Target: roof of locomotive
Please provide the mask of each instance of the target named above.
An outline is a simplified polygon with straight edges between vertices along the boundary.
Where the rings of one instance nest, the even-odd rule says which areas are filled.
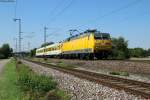
[[[81,37],[86,36],[90,34],[100,33],[103,34],[110,34],[108,33],[103,33],[94,29],[95,30],[86,30],[85,32],[74,35],[70,37],[63,41],[68,41],[76,39]]]

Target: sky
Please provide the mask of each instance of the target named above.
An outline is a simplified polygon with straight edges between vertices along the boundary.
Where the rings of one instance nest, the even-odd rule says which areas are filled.
[[[17,0],[17,2],[12,3],[0,2],[0,46],[5,43],[9,43],[13,49],[15,46],[15,38],[18,38],[18,22],[13,21],[14,18],[20,18],[22,25],[22,50],[26,50],[39,47],[43,43],[44,37],[44,26],[48,27],[47,34],[47,42],[51,41],[58,42],[63,40],[69,36],[69,29],[77,29],[80,33],[88,29],[96,29],[102,32],[110,33],[111,37],[117,37],[121,36],[125,38],[128,42],[130,48],[139,47],[146,48],[144,49],[150,48],[150,0]]]

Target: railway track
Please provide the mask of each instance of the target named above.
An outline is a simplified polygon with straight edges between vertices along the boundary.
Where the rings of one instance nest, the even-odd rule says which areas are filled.
[[[68,68],[64,68],[57,66],[59,65],[54,64],[50,64],[42,62],[33,61],[26,59],[24,59],[24,60],[34,63],[41,65],[45,67],[49,67],[60,71],[74,75],[78,77],[86,79],[91,81],[94,82],[104,85],[109,87],[114,88],[121,90],[125,90],[125,91],[135,95],[139,95],[147,99],[150,99],[150,83],[147,83],[134,80],[129,79],[121,78],[114,76],[107,75],[103,74],[96,73],[83,70]]]

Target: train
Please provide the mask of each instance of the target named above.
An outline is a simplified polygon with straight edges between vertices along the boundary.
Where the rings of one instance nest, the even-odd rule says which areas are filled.
[[[76,35],[71,36],[63,41],[58,43],[56,43],[46,46],[36,49],[36,57],[49,57],[66,58],[70,59],[70,58],[87,59],[99,59],[106,58],[111,54],[112,48],[112,43],[111,38],[109,33],[105,33],[95,30],[87,30],[84,32],[80,33]]]

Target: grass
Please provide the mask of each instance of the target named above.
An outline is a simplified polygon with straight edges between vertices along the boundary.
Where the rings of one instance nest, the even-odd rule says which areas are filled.
[[[56,87],[57,85],[55,81],[54,81],[52,77],[45,76],[43,75],[39,75],[35,73],[30,69],[29,68],[29,67],[25,65],[20,62],[18,62],[17,70],[18,74],[18,84],[24,93],[27,100],[29,99],[32,100],[43,100],[47,99],[54,100],[69,100],[69,96],[68,96],[61,90],[60,90]]]
[[[68,64],[60,60],[61,61],[56,62],[56,63],[59,67],[66,68],[76,68],[74,65]],[[30,58],[30,60],[35,61],[44,62],[50,64],[53,62],[50,60],[45,60],[42,58]]]
[[[125,76],[129,76],[129,73],[127,72],[109,72],[109,74],[114,75]]]
[[[17,71],[16,68],[16,63],[14,59],[10,59],[12,60],[6,64],[3,71],[0,75],[0,100],[47,100],[47,98],[52,98],[56,97],[58,99],[51,99],[54,100],[70,100],[70,98],[69,96],[65,94],[65,92],[61,90],[56,87],[57,86],[56,82],[51,78],[53,77],[49,77],[42,75],[38,75],[32,72],[32,70],[28,68],[28,67],[24,65],[20,62],[18,62]]]
[[[67,64],[62,61],[61,61],[56,64],[60,67],[67,68],[75,68],[75,66],[68,64]]]
[[[19,88],[16,84],[17,76],[15,69],[15,62],[12,58],[12,60],[6,64],[3,71],[0,75],[0,100],[20,100],[22,96],[22,94]]]
[[[51,91],[49,92],[46,98],[48,99],[46,100],[70,100],[71,99],[70,96],[66,95],[65,92],[59,89],[55,89],[57,90]]]
[[[53,77],[49,77],[42,75],[38,75],[33,72],[26,66],[22,64],[19,64],[19,66],[17,70],[18,70],[18,82],[21,87],[27,89],[32,89],[30,90],[35,91],[39,92],[39,91],[43,92],[47,92],[52,89],[55,89],[56,87],[56,82],[51,78]]]

